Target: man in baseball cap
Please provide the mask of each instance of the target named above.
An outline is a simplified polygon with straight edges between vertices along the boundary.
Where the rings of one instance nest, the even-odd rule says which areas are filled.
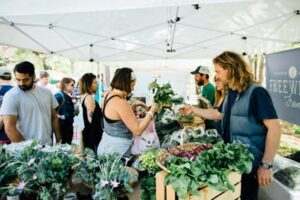
[[[211,106],[214,106],[215,100],[215,90],[214,86],[210,83],[209,79],[210,71],[209,73],[209,68],[205,66],[198,66],[195,70],[190,73],[195,76],[195,81],[199,87],[203,87],[201,89],[201,96],[199,96],[199,107],[203,108],[207,108]],[[212,129],[216,128],[215,124],[213,121],[209,120],[205,120],[205,123],[206,129]]]
[[[5,79],[9,81],[11,80],[12,76],[10,70],[6,67],[0,67],[0,77],[3,81],[3,78],[5,81]]]
[[[214,105],[215,99],[215,90],[214,86],[210,83],[209,78],[209,73],[210,75],[209,68],[205,66],[198,66],[195,70],[190,73],[195,76],[195,80],[198,86],[202,86],[202,88],[201,92],[202,96],[206,98],[211,104],[212,105]]]

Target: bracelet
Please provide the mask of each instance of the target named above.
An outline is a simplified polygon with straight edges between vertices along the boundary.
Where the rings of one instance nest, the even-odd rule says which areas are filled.
[[[148,113],[152,120],[153,118],[153,114],[150,110],[149,112],[148,110],[147,115]]]

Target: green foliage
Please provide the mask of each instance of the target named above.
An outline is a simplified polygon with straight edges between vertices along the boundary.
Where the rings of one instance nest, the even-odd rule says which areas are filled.
[[[219,191],[224,191],[228,189],[234,190],[234,187],[228,179],[228,171],[231,171],[243,173],[249,173],[252,168],[253,155],[249,153],[247,146],[240,143],[235,142],[231,144],[224,144],[223,141],[216,144],[213,149],[205,151],[198,155],[194,161],[190,159],[183,157],[169,156],[166,161],[166,167],[171,171],[166,175],[165,184],[170,184],[176,192],[179,198],[185,198],[186,194],[189,193],[193,195],[199,195],[198,189],[200,183],[211,187]]]
[[[53,199],[57,198],[65,192],[69,185],[68,182],[73,172],[72,167],[80,161],[77,158],[69,145],[59,145],[51,147],[48,146],[44,147],[35,141],[23,149],[23,143],[14,144],[14,150],[10,151],[9,157],[6,157],[5,165],[1,166],[1,174],[5,174],[5,181],[9,180],[10,185],[9,186],[5,183],[1,182],[1,186],[7,186],[5,189],[9,189],[8,192],[10,193],[23,191],[28,194],[35,194],[40,199]],[[6,178],[8,175],[13,176],[13,181]],[[2,161],[5,154],[2,151],[0,155]],[[17,179],[21,182],[14,183]],[[19,147],[22,147],[21,151]]]
[[[16,159],[8,153],[6,151],[3,147],[4,146],[0,145],[0,188],[0,193],[1,193],[10,189],[12,188],[8,187],[8,184],[14,181],[17,177],[17,169],[18,169],[16,165],[14,165]]]
[[[161,170],[160,169],[156,162],[157,158],[159,157],[162,152],[162,150],[160,149],[150,149],[142,154],[139,158],[141,162],[141,167],[146,170],[153,172],[157,172]]]
[[[300,169],[299,167],[291,166],[289,167],[287,167],[276,172],[274,175],[275,178],[286,186],[294,190],[299,190],[300,188]]]
[[[156,198],[156,183],[155,174],[149,174],[146,176],[142,177],[140,181],[141,187],[143,191],[141,196],[141,200],[155,200]]]
[[[188,143],[198,142],[199,143],[206,143],[215,144],[221,141],[223,139],[220,136],[206,135],[198,137],[196,137],[189,135],[186,140],[185,142]]]
[[[137,180],[137,177],[129,173],[123,162],[121,160],[121,156],[115,153],[111,154],[108,154],[97,156],[89,150],[88,152],[84,152],[81,162],[77,167],[76,165],[76,170],[75,177],[79,178],[89,185],[95,189],[95,193],[94,198],[98,200],[111,199],[116,199],[121,189],[125,189],[132,192],[133,190],[130,184],[130,179]]]
[[[25,61],[28,61],[33,63],[36,69],[40,69],[40,70],[44,69],[44,66],[42,58],[41,59],[40,54],[29,50],[21,49],[17,49],[12,57],[13,62],[17,64],[17,63]]]
[[[40,199],[48,199],[49,194],[51,194],[51,197],[58,197],[66,192],[66,190],[69,186],[68,182],[73,172],[72,167],[80,161],[76,158],[75,154],[68,145],[62,145],[51,147],[43,148],[40,144],[33,144],[26,148],[24,150],[19,158],[18,177],[21,180],[26,181],[27,185],[26,186],[36,193]]]
[[[173,104],[178,105],[184,104],[184,98],[182,97],[176,97],[178,98],[173,98],[172,101]]]
[[[165,105],[171,106],[172,104],[172,98],[173,98],[175,94],[173,90],[172,89],[171,85],[168,83],[161,86],[154,81],[155,82],[150,83],[148,87],[148,89],[153,91],[154,95],[154,100],[158,105],[167,106]]]
[[[81,156],[81,160],[80,164],[75,167],[75,177],[80,179],[88,185],[92,187],[94,187],[97,183],[98,179],[95,177],[96,173],[100,170],[99,165],[100,167],[100,162],[97,158],[96,154],[90,149],[85,149],[82,155]]]
[[[295,125],[293,128],[294,130],[294,134],[299,135],[300,137],[300,126]]]
[[[181,122],[192,122],[193,121],[195,117],[194,113],[189,114],[187,115],[183,115],[178,112],[177,114],[176,112],[176,119]]]
[[[289,144],[282,142],[280,144],[279,150],[278,148],[277,153],[283,156],[287,156],[295,153],[299,151],[300,151],[300,148],[295,148],[294,146],[290,146]]]

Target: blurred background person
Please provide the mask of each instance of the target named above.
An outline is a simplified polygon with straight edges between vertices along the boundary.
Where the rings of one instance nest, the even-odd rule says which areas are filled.
[[[101,109],[99,105],[96,101],[93,96],[97,89],[97,80],[95,75],[91,73],[85,73],[81,78],[79,82],[79,86],[80,94],[83,95],[82,102],[82,111],[84,124],[84,128],[82,131],[83,148],[89,148],[95,151],[96,153],[98,145],[102,137],[102,135],[103,131],[101,126],[102,122],[102,114]]]
[[[97,80],[96,78],[97,82],[97,87],[96,91],[94,95],[94,98],[97,103],[98,103],[102,102],[100,100],[100,86],[101,88],[100,76],[101,75],[97,74]]]
[[[48,89],[49,90],[54,94],[55,90],[55,88],[49,83],[50,77],[49,73],[46,71],[41,71],[39,75],[39,79],[38,80],[37,85]]]
[[[56,93],[55,97],[59,104],[57,111],[57,115],[59,119],[59,124],[61,135],[61,141],[63,144],[68,143],[66,144],[71,144],[72,143],[73,133],[74,111],[74,104],[72,100],[71,94],[73,94],[74,90],[75,80],[71,78],[64,78],[60,81],[61,85],[61,91]]]
[[[3,99],[4,96],[6,92],[10,90],[13,86],[11,84],[12,75],[10,71],[7,67],[0,67],[0,107],[1,107]],[[10,143],[10,141],[5,132],[5,130],[2,116],[0,116],[0,144],[6,144]]]

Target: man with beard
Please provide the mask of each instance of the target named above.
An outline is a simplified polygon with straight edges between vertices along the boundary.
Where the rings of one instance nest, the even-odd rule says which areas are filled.
[[[209,71],[208,67],[204,66],[198,66],[195,70],[190,73],[193,74],[195,78],[195,81],[198,86],[202,86],[201,92],[202,96],[210,102],[210,105],[214,105],[215,101],[215,90],[214,86],[210,83],[209,78]]]
[[[60,142],[60,131],[55,108],[59,105],[52,93],[48,89],[35,85],[34,81],[35,79],[35,70],[32,63],[26,61],[20,63],[15,66],[14,71],[17,86],[8,91],[4,97],[0,113],[3,118],[5,128],[7,135],[12,142],[18,142],[26,140],[35,139],[42,145],[49,144],[47,145],[52,145],[52,131],[55,132],[56,141]]]
[[[204,66],[198,66],[195,70],[191,72],[195,77],[195,81],[198,86],[202,86],[201,93],[202,96],[199,98],[200,102],[198,106],[201,108],[205,108],[212,107],[215,103],[215,90],[214,86],[210,83],[209,78],[209,71],[208,67]],[[211,129],[216,129],[217,127],[217,125],[215,121],[206,119],[205,122],[205,128],[206,130]],[[205,102],[205,104],[202,103]]]

